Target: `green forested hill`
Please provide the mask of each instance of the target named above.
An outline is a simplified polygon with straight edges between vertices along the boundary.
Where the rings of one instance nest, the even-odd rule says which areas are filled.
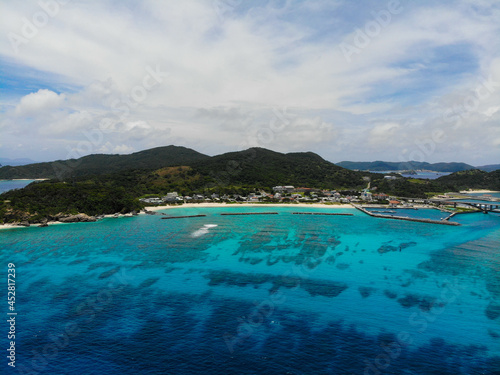
[[[0,195],[0,222],[13,222],[25,220],[31,222],[38,222],[61,213],[70,214],[84,213],[89,215],[108,214],[119,212],[125,213],[140,209],[141,205],[133,192],[117,184],[102,183],[96,180],[88,180],[69,183],[50,180],[31,184],[23,189],[9,191]]]
[[[146,194],[164,195],[172,190],[184,195],[217,193],[221,194],[240,193],[246,194],[257,189],[269,190],[276,185],[344,190],[358,190],[367,186],[367,177],[371,177],[371,191],[406,197],[425,197],[429,194],[472,188],[500,190],[500,171],[486,172],[475,170],[458,172],[433,180],[422,180],[402,178],[387,181],[382,174],[350,171],[329,162],[311,152],[285,154],[260,148],[256,148],[209,157],[192,150],[180,147],[169,146],[128,155],[92,155],[81,160],[82,169],[74,168],[75,172],[62,179],[55,179],[34,183],[23,189],[6,192],[0,196],[0,223],[27,220],[34,222],[61,213],[85,213],[91,215],[120,212],[128,212],[142,207],[137,198]],[[24,173],[30,173],[30,169],[41,165],[23,166]]]
[[[458,172],[445,176],[440,177],[436,180],[438,183],[454,185],[458,189],[462,190],[469,189],[487,189],[496,191],[500,191],[500,170],[496,170],[491,172],[487,172],[476,169],[472,170]]]
[[[353,188],[360,187],[367,184],[363,180],[363,174],[345,169],[325,160],[318,155],[311,152],[284,154],[261,148],[253,148],[238,152],[232,152],[212,157],[192,164],[193,169],[213,185],[247,185],[271,188],[277,185],[284,185],[305,186],[321,188]]]
[[[41,178],[51,178],[63,179],[74,177],[105,174],[117,172],[132,169],[137,169],[152,170],[168,166],[185,165],[210,157],[188,148],[170,145],[172,146],[160,147],[125,155],[116,155],[98,154],[86,156],[78,159],[63,160],[51,162],[39,163],[15,167],[7,166],[0,168],[0,179],[9,179],[24,178],[28,179]]]
[[[500,164],[492,164],[488,165],[478,166],[477,169],[482,170],[488,172],[497,171],[495,170],[500,170]]]
[[[38,221],[42,218],[61,213],[71,213],[80,212],[92,215],[100,213],[128,212],[139,207],[138,197],[147,194],[163,195],[170,191],[178,191],[181,195],[220,193],[246,193],[262,188],[268,190],[277,185],[290,185],[334,189],[354,189],[365,187],[367,182],[363,180],[364,173],[350,171],[337,166],[310,152],[284,154],[260,148],[254,148],[245,151],[229,153],[213,157],[196,156],[200,160],[177,159],[183,163],[192,165],[180,165],[160,168],[155,170],[147,169],[129,169],[107,174],[101,174],[102,168],[96,167],[97,173],[93,175],[85,175],[93,169],[86,168],[81,175],[75,174],[63,180],[56,179],[34,183],[23,189],[6,192],[0,196],[0,221],[17,221],[21,220]],[[156,164],[145,158],[148,167]],[[97,155],[93,160],[99,160],[103,155]],[[119,164],[108,170],[119,169]],[[135,157],[135,166],[139,165]],[[170,159],[170,164],[176,164]],[[167,162],[159,161],[163,165]]]

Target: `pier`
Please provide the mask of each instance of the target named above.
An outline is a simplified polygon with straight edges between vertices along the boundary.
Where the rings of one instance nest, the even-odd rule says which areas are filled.
[[[418,222],[433,224],[449,225],[456,226],[460,226],[461,224],[456,222],[452,222],[445,220],[434,220],[430,219],[412,218],[399,216],[375,214],[371,212],[358,205],[351,203],[352,206],[370,216],[379,218],[399,220]]]

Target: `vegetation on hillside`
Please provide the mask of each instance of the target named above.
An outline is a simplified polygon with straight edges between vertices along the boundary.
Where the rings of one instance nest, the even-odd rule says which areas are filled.
[[[441,193],[453,191],[456,191],[456,187],[452,184],[436,182],[438,180],[423,180],[403,178],[401,178],[394,180],[387,180],[383,179],[372,183],[372,186],[377,186],[377,192],[382,192],[386,194],[399,197],[418,198],[427,198],[430,193]]]
[[[500,164],[492,164],[488,165],[478,166],[479,167],[475,168],[483,171],[490,172],[498,170],[500,170]]]
[[[77,159],[61,160],[52,162],[38,163],[14,167],[10,166],[5,166],[0,168],[0,179],[27,179],[44,178],[64,180],[63,179],[112,173],[135,169],[148,170],[152,170],[168,166],[185,165],[210,157],[188,148],[170,145],[172,146],[160,147],[125,155],[114,155],[98,154],[90,155]]]
[[[107,183],[94,179],[84,181],[72,182],[60,182],[56,180],[35,182],[22,189],[9,191],[0,195],[0,222],[4,223],[21,221],[38,222],[44,219],[49,219],[60,214],[70,214],[85,213],[89,215],[110,214],[119,212],[124,213],[139,210],[142,206],[133,193],[116,183]]]
[[[313,152],[284,154],[260,148],[252,148],[244,151],[227,153],[203,160],[192,165],[194,171],[203,176],[208,188],[223,187],[228,185],[243,186],[251,186],[270,189],[274,186],[283,185],[303,186],[328,189],[355,188],[366,186],[366,182],[362,178],[368,174],[347,170],[325,160]]]
[[[35,222],[63,213],[85,213],[89,215],[123,213],[140,209],[142,205],[137,198],[149,195],[161,196],[175,190],[181,195],[204,194],[242,194],[262,190],[271,192],[274,185],[290,185],[331,190],[358,191],[367,186],[369,179],[372,193],[385,193],[392,196],[425,198],[431,193],[440,193],[470,188],[481,188],[500,190],[500,171],[487,173],[477,170],[459,172],[433,180],[421,180],[401,178],[390,180],[379,174],[347,170],[325,160],[312,152],[283,154],[264,149],[257,148],[210,157],[201,156],[188,151],[187,158],[184,148],[173,149],[171,145],[168,149],[172,158],[154,163],[148,161],[145,165],[162,165],[155,169],[120,169],[124,165],[119,163],[107,169],[112,172],[117,168],[120,172],[102,174],[103,166],[99,167],[99,173],[87,175],[92,169],[86,169],[82,175],[74,175],[61,181],[57,179],[36,182],[23,189],[6,192],[0,196],[0,222],[12,222],[24,220]],[[165,148],[150,150],[149,155],[135,156],[135,165],[139,165],[140,159],[147,160],[157,152],[165,156]],[[171,166],[176,160],[189,161],[185,164]],[[101,155],[94,155],[97,161]]]
[[[487,189],[496,191],[500,191],[500,170],[496,170],[491,172],[487,172],[477,169],[473,170],[463,171],[446,176],[441,177],[435,181],[444,184],[456,186],[456,190],[477,189]]]

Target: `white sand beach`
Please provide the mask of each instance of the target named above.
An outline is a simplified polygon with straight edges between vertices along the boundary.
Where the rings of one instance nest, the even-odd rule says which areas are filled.
[[[328,208],[332,209],[341,208],[353,208],[353,206],[349,204],[327,204],[315,203],[309,204],[305,203],[285,204],[279,204],[245,203],[228,204],[224,203],[187,203],[180,205],[172,205],[158,206],[146,207],[147,210],[152,211],[157,211],[169,209],[182,208],[197,208],[201,207],[205,208],[210,207],[273,207],[296,207],[319,208]]]
[[[499,193],[499,191],[486,190],[482,189],[471,189],[462,191],[459,192],[463,194],[472,193],[481,193],[488,194],[495,193]]]

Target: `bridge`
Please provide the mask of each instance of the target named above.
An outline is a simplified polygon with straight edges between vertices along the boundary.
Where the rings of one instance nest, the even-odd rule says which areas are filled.
[[[499,204],[487,204],[483,203],[467,202],[459,202],[461,203],[479,209],[484,213],[493,212],[499,212],[500,206]]]
[[[495,202],[489,203],[468,202],[464,201],[458,201],[460,202],[452,201],[445,201],[447,202],[442,202],[442,203],[450,205],[454,205],[454,207],[456,207],[458,203],[459,204],[467,205],[474,208],[481,210],[482,212],[486,214],[489,212],[496,212],[500,213],[500,204]]]

